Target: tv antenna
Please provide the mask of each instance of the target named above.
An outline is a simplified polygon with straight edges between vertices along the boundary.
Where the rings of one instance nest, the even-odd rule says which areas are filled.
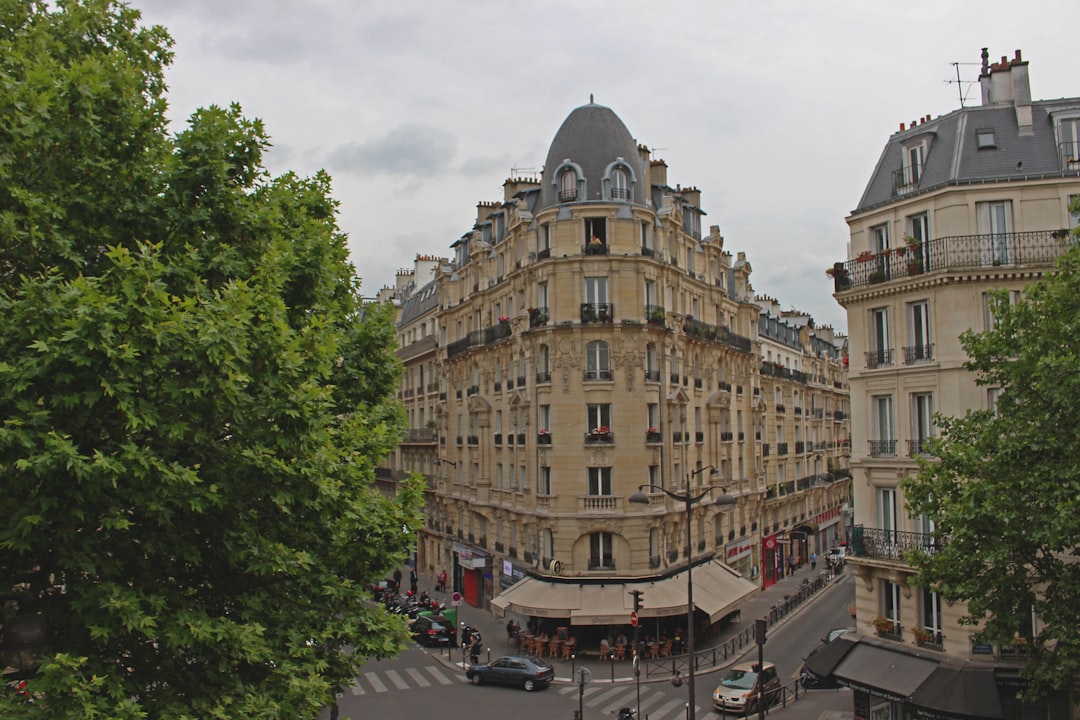
[[[965,80],[961,79],[960,70],[960,65],[980,65],[980,63],[970,63],[954,62],[950,64],[954,67],[956,75],[956,79],[945,80],[945,84],[956,84],[958,89],[960,104],[961,108],[965,107],[965,100],[970,91],[971,87],[977,81]]]

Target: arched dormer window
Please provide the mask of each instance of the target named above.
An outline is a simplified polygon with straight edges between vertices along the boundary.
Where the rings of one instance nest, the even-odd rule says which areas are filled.
[[[604,180],[605,191],[607,199],[626,202],[630,201],[633,195],[633,187],[636,182],[636,177],[631,167],[620,157],[608,166],[605,171]]]
[[[566,158],[555,171],[554,178],[559,202],[572,202],[584,198],[584,177],[581,168]]]

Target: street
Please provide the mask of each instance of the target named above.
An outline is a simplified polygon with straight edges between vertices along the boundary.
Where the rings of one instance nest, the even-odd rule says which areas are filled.
[[[579,698],[580,688],[569,683],[570,678],[560,676],[554,686],[530,694],[521,689],[493,686],[477,687],[466,681],[463,671],[452,663],[461,661],[457,654],[449,660],[446,653],[413,646],[392,661],[370,662],[365,673],[344,693],[339,703],[341,718],[401,717],[458,718],[470,720],[511,717],[517,720],[570,719],[581,703],[585,720],[611,719],[620,707],[637,707],[636,685],[632,682],[609,682],[603,673],[596,673]],[[776,664],[785,685],[792,691],[804,656],[821,642],[821,637],[831,629],[849,627],[852,622],[848,609],[853,595],[852,579],[849,574],[770,632],[764,651],[765,659]],[[685,684],[677,688],[665,679],[640,683],[642,720],[681,720],[686,717],[687,690]],[[799,700],[786,708],[774,708],[768,715],[794,719],[843,716],[845,708],[850,716],[850,691],[823,690],[800,694]],[[711,693],[722,675],[720,669],[700,669],[696,685],[696,715],[700,718],[722,716],[712,710]],[[757,646],[749,645],[747,658],[757,658]],[[321,716],[322,720],[330,718],[328,709]]]

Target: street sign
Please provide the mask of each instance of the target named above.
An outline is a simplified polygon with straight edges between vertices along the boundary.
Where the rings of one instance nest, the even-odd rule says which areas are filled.
[[[591,682],[591,673],[588,668],[580,667],[574,671],[574,683],[583,687]]]
[[[637,612],[632,611],[630,615],[630,625],[637,628],[639,618]]]
[[[451,596],[451,601],[453,606],[460,606],[462,603],[462,595],[458,592],[454,592]]]

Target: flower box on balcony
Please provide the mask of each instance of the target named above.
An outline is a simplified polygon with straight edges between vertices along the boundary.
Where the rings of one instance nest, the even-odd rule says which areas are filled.
[[[543,445],[551,445],[551,436],[550,432],[546,429],[542,429],[538,432],[537,443]]]
[[[649,428],[646,432],[646,443],[658,443],[662,442],[662,437],[661,433],[654,428]]]

